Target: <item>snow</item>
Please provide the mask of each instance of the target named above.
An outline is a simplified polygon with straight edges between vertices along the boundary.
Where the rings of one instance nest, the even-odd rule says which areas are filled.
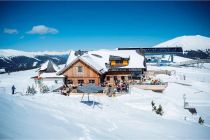
[[[34,62],[33,65],[34,68],[38,63],[39,62]]]
[[[4,58],[19,56],[24,56],[34,58],[35,56],[44,55],[63,55],[68,54],[68,51],[61,52],[51,51],[34,52],[29,52],[16,50],[10,49],[0,49],[0,57],[6,57]]]
[[[6,92],[7,93],[11,93],[11,89],[12,85],[15,85],[17,93],[18,92],[22,92],[26,91],[27,86],[33,84],[33,79],[30,78],[36,74],[36,69],[34,69],[32,70],[23,71],[17,72],[13,72],[8,75],[7,73],[3,74],[0,74],[0,87],[5,88]]]
[[[56,70],[56,73],[59,69],[59,68],[56,64],[51,61],[47,60],[45,63],[41,64],[40,69],[42,71],[47,69],[49,63],[51,62],[53,66],[54,70]]]
[[[184,62],[192,60],[192,59],[179,56],[174,55],[173,58],[173,62],[176,63]],[[170,55],[165,55],[163,59],[162,57],[161,60],[163,60],[170,61],[171,57]]]
[[[90,96],[90,100],[93,100],[97,103],[94,108],[84,103],[80,102],[82,95],[65,96],[55,93],[41,94],[37,94],[33,96],[20,96],[19,94],[12,96],[11,93],[11,85],[15,84],[17,91],[24,91],[28,85],[34,82],[29,78],[33,76],[36,70],[30,70],[0,75],[0,88],[6,88],[6,90],[0,90],[0,138],[3,139],[84,139],[167,139],[210,139],[210,93],[209,89],[210,83],[208,79],[198,80],[209,76],[210,69],[207,64],[206,68],[184,67],[172,67],[166,66],[162,67],[152,66],[148,66],[148,70],[155,69],[164,69],[177,71],[172,76],[162,75],[156,76],[164,81],[168,81],[168,88],[162,93],[158,93],[150,91],[141,90],[131,86],[131,90],[130,94],[115,97],[111,98],[106,96]],[[186,94],[187,101],[191,105],[195,107],[198,113],[197,115],[191,115],[187,110],[183,109],[183,94]],[[153,100],[157,106],[161,103],[164,113],[162,117],[152,112],[151,101]],[[200,116],[204,119],[205,123],[201,125],[197,123],[198,119]],[[186,76],[186,80],[183,80],[183,75],[189,72],[190,74]],[[191,85],[190,87],[179,83],[183,83]]]
[[[92,54],[97,54],[102,56],[102,58],[95,59],[97,57],[94,57],[94,60],[96,60],[98,64],[101,64],[103,68],[104,66],[105,68],[105,63],[108,63],[109,65],[109,57],[110,55],[117,56],[124,58],[130,58],[129,61],[129,62],[128,66],[122,67],[123,68],[144,68],[144,58],[143,56],[138,54],[135,50],[99,50],[97,51],[92,51],[87,53]],[[94,56],[92,55],[91,55],[92,57]]]
[[[4,69],[0,69],[0,73],[3,73],[7,71],[3,68]]]
[[[62,75],[58,75],[54,72],[50,73],[41,73],[39,77],[46,78],[64,78],[64,76]]]
[[[45,63],[41,64],[40,69],[40,70],[44,70],[47,69],[47,68],[49,61],[48,59]]]
[[[203,36],[199,35],[196,35],[192,36],[185,36],[177,37],[173,39],[167,41],[159,44],[153,47],[182,47],[184,51],[187,50],[203,50],[210,49],[210,38],[208,37]]]
[[[72,51],[69,53],[69,57],[67,61],[66,66],[62,71],[63,71],[76,61],[78,59],[80,59],[88,64],[97,70],[97,71],[102,72],[102,73],[107,71],[108,70],[106,64],[109,64],[109,56],[111,55],[118,56],[124,58],[130,58],[128,66],[124,66],[120,68],[145,68],[144,65],[144,58],[143,56],[138,54],[135,50],[106,50],[102,49],[104,50],[90,51],[78,57],[73,54],[76,52]],[[96,56],[97,55],[99,56]]]

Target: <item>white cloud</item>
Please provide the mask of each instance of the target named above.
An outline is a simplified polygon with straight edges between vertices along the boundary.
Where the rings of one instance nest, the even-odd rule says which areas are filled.
[[[33,26],[32,30],[31,30],[26,33],[31,34],[41,34],[39,35],[48,34],[57,34],[58,32],[58,30],[57,29],[48,27],[44,25],[36,25],[38,26]]]
[[[3,32],[7,34],[18,34],[18,30],[16,29],[4,28]]]

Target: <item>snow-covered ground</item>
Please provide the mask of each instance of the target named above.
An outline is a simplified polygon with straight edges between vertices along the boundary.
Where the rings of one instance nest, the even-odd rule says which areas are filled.
[[[146,91],[131,87],[131,91],[130,94],[109,98],[111,97],[103,96],[90,97],[91,101],[95,99],[96,103],[95,107],[80,102],[82,96],[64,96],[55,93],[43,94],[37,94],[33,96],[22,96],[18,95],[12,96],[10,87],[14,84],[17,89],[15,90],[22,92],[26,90],[27,86],[33,84],[33,80],[29,78],[35,75],[35,70],[31,70],[11,73],[10,75],[4,74],[0,74],[0,138],[25,139],[34,139],[39,138],[44,139],[48,138],[55,139],[101,139],[210,139],[210,85],[208,76],[209,76],[210,69],[206,68],[198,69],[200,68],[172,67],[167,66],[162,67],[152,66],[148,66],[148,69],[163,69],[174,70],[176,71],[173,76],[160,75],[157,76],[161,79],[169,82],[168,87],[163,93],[157,93],[150,91]],[[187,101],[193,106],[195,107],[198,113],[197,115],[191,115],[187,110],[183,109],[183,94],[186,94]],[[160,116],[152,112],[151,101],[153,100],[157,105],[162,104],[164,115]],[[197,123],[198,119],[200,116],[204,119],[205,123],[201,125]],[[186,76],[186,80],[182,79],[184,74]]]
[[[187,35],[189,36],[183,36],[177,37],[173,39],[166,41],[154,46],[155,47],[182,47],[184,51],[189,50],[205,50],[210,48],[210,38],[208,37],[203,36],[199,35],[189,35],[191,36]]]

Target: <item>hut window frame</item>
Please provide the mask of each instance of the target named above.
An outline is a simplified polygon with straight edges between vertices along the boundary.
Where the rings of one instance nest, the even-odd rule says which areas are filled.
[[[115,60],[115,63],[118,64],[122,64],[123,62],[123,60]]]
[[[106,79],[108,81],[110,81],[110,76],[107,76]]]
[[[82,66],[78,66],[78,73],[82,73],[83,71],[83,67]]]
[[[94,84],[95,82],[95,80],[91,80],[93,79],[89,80],[89,84],[90,83]]]
[[[79,79],[81,80],[78,80],[78,84],[84,84],[84,80],[83,79]]]

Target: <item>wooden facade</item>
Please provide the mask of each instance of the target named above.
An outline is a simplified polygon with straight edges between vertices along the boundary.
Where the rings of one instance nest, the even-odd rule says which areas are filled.
[[[68,81],[72,84],[77,85],[81,83],[83,84],[94,83],[97,85],[101,84],[100,83],[100,79],[101,75],[99,73],[89,66],[82,61],[78,59],[75,63],[70,66],[63,74],[65,76],[66,76]]]
[[[131,72],[127,71],[109,71],[106,75],[105,80],[106,82],[111,84],[115,84],[116,81],[128,81],[131,77]]]

